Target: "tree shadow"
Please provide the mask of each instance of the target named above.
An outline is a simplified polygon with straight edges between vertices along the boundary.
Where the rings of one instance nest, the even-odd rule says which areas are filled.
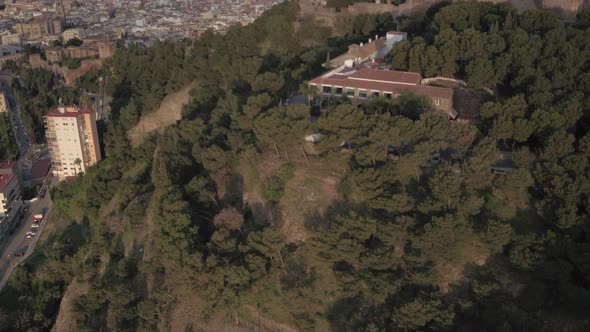
[[[340,200],[333,203],[322,213],[315,211],[304,216],[304,225],[307,230],[314,232],[320,232],[329,229],[334,218],[340,215],[348,213],[352,211],[361,212],[367,209],[363,206]]]
[[[238,209],[243,209],[243,200],[244,180],[243,176],[239,173],[235,172],[230,175],[228,180],[225,183],[225,194],[223,199],[226,204],[227,205],[235,207]]]
[[[266,224],[278,227],[282,227],[284,223],[280,207],[276,204],[269,202],[256,202],[249,205],[249,208],[252,216],[255,223],[263,225]]]

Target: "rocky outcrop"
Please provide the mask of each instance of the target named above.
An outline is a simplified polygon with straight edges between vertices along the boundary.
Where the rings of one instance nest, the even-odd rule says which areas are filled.
[[[379,3],[358,2],[341,11],[354,15],[367,14],[375,14],[389,12],[395,15],[422,15],[433,5],[441,2],[444,0],[406,0],[406,2],[400,5],[395,5],[388,3],[384,0]],[[563,19],[568,20],[574,19],[578,11],[583,8],[590,5],[590,0],[474,0],[472,1],[498,3],[509,2],[519,11],[542,8],[554,11]],[[317,2],[314,6],[311,0],[301,0],[302,7],[307,7],[311,6],[315,8],[315,13],[319,14]],[[333,16],[336,14],[333,10],[327,8],[326,15]]]
[[[142,143],[145,136],[154,131],[160,131],[165,129],[166,127],[175,123],[182,118],[182,107],[189,102],[190,96],[190,91],[193,87],[193,85],[188,85],[179,91],[166,96],[158,109],[144,114],[137,125],[129,130],[127,135],[133,147],[139,146]]]
[[[555,11],[564,19],[573,20],[580,9],[581,10],[583,7],[588,6],[589,2],[582,0],[541,0],[541,8],[547,9]]]
[[[52,72],[57,75],[62,76],[66,85],[75,85],[76,80],[92,69],[98,69],[102,68],[102,59],[91,59],[81,60],[80,67],[74,69],[70,69],[66,67],[61,66],[57,64],[51,64],[47,61],[42,59],[39,54],[31,54],[29,57],[29,63],[32,68],[36,69],[41,68]]]

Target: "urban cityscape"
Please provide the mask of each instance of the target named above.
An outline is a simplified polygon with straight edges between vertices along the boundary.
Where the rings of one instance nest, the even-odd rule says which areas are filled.
[[[125,1],[109,0],[100,1],[72,0],[55,1],[54,3],[43,0],[19,0],[5,3],[6,8],[0,12],[0,35],[2,35],[2,44],[19,44],[17,34],[25,41],[32,41],[49,43],[69,29],[75,29],[76,36],[107,36],[113,39],[123,37],[133,40],[141,40],[145,41],[195,38],[207,30],[222,32],[232,25],[237,24],[245,25],[250,23],[263,12],[279,2],[270,0],[234,1],[158,0]],[[28,35],[22,32],[33,26],[39,26],[39,32]],[[57,18],[60,23],[55,23]]]

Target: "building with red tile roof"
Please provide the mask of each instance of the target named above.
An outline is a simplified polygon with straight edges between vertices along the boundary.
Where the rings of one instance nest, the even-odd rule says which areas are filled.
[[[339,97],[346,96],[351,99],[356,103],[362,103],[367,101],[373,97],[384,97],[390,99],[396,98],[403,93],[413,93],[417,95],[427,97],[431,102],[433,108],[450,114],[453,109],[453,90],[449,88],[424,85],[420,83],[422,78],[419,73],[398,71],[375,68],[371,65],[372,63],[352,65],[350,63],[333,70],[313,79],[309,82],[309,86],[317,89],[320,95],[327,97]]]
[[[368,39],[367,43],[354,44],[350,45],[348,51],[329,61],[324,65],[328,67],[338,67],[345,64],[348,61],[362,62],[385,57],[391,50],[394,44],[407,39],[407,33],[405,32],[390,31],[386,33],[387,34],[381,38],[377,34],[374,39]]]
[[[49,172],[51,167],[51,163],[49,159],[45,159],[47,160],[36,160],[33,164],[31,168],[31,181],[37,181],[41,180],[41,184]]]
[[[50,154],[53,171],[61,181],[70,176],[76,176],[80,173],[85,173],[87,168],[97,163],[101,158],[98,136],[96,125],[96,115],[93,110],[84,109],[74,106],[59,106],[58,108],[48,113],[44,117],[44,121],[46,128],[46,137]]]

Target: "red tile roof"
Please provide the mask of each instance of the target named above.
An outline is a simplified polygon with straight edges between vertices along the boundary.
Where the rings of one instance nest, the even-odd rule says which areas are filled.
[[[16,163],[15,161],[0,161],[0,169],[12,169],[13,167]]]
[[[33,163],[31,170],[31,178],[34,179],[44,178],[48,173],[50,169],[51,166],[49,158],[45,160],[38,160]]]
[[[0,192],[4,192],[7,186],[11,183],[16,179],[16,176],[13,174],[3,174],[1,175],[0,176]]]
[[[411,84],[415,85],[419,84],[422,78],[419,73],[388,70],[372,69],[368,68],[364,68],[349,76],[350,79],[366,80],[388,82],[394,82],[406,84]]]
[[[350,79],[350,76],[338,75],[334,75],[330,77],[318,77],[310,81],[311,84],[322,85],[327,85],[345,87],[360,89],[371,90],[396,93],[409,92],[415,93],[417,95],[425,96],[435,98],[452,99],[453,94],[453,90],[449,88],[438,87],[422,85],[413,85],[406,83],[398,83],[394,81],[377,81],[354,79]],[[376,71],[376,70],[369,69],[369,70]]]
[[[76,117],[83,114],[89,114],[93,111],[87,109],[83,109],[73,106],[65,106],[66,110],[62,113],[57,108],[45,114],[46,117]]]
[[[371,55],[377,53],[378,51],[386,46],[385,42],[385,38],[379,38],[377,39],[362,45],[355,44],[349,45],[349,49],[347,53],[342,54],[330,61],[333,62],[342,62],[347,59],[354,59],[358,57],[365,59]]]

